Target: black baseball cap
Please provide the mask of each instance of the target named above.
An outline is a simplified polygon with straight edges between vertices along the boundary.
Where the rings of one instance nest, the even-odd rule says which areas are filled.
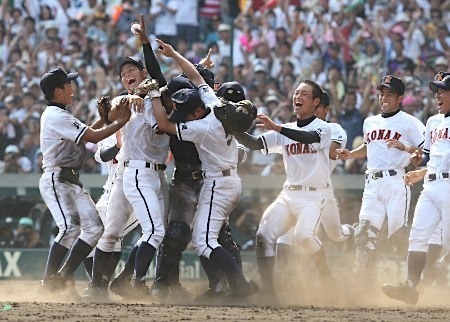
[[[58,68],[51,70],[43,75],[40,81],[40,87],[45,96],[53,93],[54,89],[58,87],[62,87],[66,83],[70,82],[78,77],[78,72],[71,73],[67,73],[63,68],[59,67]]]
[[[323,106],[328,107],[330,104],[330,99],[329,95],[326,91],[322,91],[321,99],[320,100],[320,104],[325,105]]]
[[[116,72],[120,77],[121,72],[121,68],[122,68],[124,64],[129,63],[136,65],[140,70],[143,70],[145,68],[143,63],[141,59],[135,56],[122,56],[118,58],[115,64],[115,68]]]
[[[386,87],[396,92],[400,95],[403,95],[405,91],[405,85],[403,81],[401,79],[391,75],[386,75],[388,76],[383,77],[381,83],[377,86],[377,90],[381,90],[383,88],[381,87]]]
[[[436,92],[440,89],[446,90],[450,90],[450,73],[441,71],[435,76],[434,81],[430,82],[429,84],[429,88],[432,92]]]
[[[187,116],[195,111],[199,107],[204,105],[201,99],[200,95],[197,90],[190,88],[184,88],[175,92],[172,96],[172,100],[175,104],[174,110],[170,113],[169,120],[172,122],[184,122]]]
[[[245,96],[244,91],[242,87],[238,82],[234,81],[229,81],[231,82],[226,82],[222,84],[221,84],[216,93],[217,96],[225,99],[232,102],[238,102],[244,100],[245,100]]]
[[[167,84],[167,86],[169,90],[172,94],[176,92],[181,89],[186,88],[196,89],[195,85],[186,77],[183,75],[176,75],[178,76],[174,76],[172,79],[171,78]]]

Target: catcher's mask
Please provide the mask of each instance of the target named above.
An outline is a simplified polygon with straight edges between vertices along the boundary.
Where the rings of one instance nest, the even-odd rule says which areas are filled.
[[[250,101],[246,100],[241,101],[237,103],[232,102],[222,99],[222,107],[218,107],[214,108],[214,112],[216,116],[222,123],[225,129],[228,134],[236,134],[246,132],[251,126],[256,117],[257,113],[256,109]]]

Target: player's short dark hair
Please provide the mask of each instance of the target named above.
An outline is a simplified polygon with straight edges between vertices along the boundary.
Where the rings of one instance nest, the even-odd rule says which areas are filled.
[[[318,84],[311,80],[305,80],[301,82],[311,86],[313,90],[312,92],[313,96],[313,99],[318,98],[320,99],[322,96],[322,88]]]

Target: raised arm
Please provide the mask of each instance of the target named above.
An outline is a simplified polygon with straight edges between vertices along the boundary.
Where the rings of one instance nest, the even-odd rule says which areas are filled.
[[[192,63],[175,50],[174,50],[172,46],[163,42],[163,41],[157,39],[159,46],[159,50],[164,56],[169,57],[175,60],[184,73],[191,81],[194,85],[198,87],[201,85],[206,84],[206,82]]]
[[[144,57],[145,66],[149,74],[152,79],[156,79],[161,87],[165,86],[167,83],[167,81],[162,73],[159,63],[152,49],[149,39],[147,35],[146,30],[143,14],[140,14],[140,29],[135,29],[136,34],[139,38],[142,44]]]

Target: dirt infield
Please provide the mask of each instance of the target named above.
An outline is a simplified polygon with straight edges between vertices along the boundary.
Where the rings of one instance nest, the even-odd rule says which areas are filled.
[[[46,298],[40,293],[38,281],[0,281],[0,321],[46,321],[53,320],[76,321],[187,321],[217,320],[226,321],[273,321],[277,320],[318,321],[411,321],[450,320],[450,290],[433,288],[422,296],[417,306],[410,306],[389,300],[379,293],[373,294],[368,298],[352,298],[348,295],[335,298],[331,293],[326,296],[307,296],[301,292],[297,294],[283,297],[281,305],[263,305],[258,303],[258,299],[254,298],[245,303],[238,305],[218,305],[214,306],[200,305],[191,305],[187,300],[185,304],[121,302],[119,298],[111,297],[111,303],[77,303],[65,302],[57,298]],[[207,285],[197,282],[191,282],[186,284],[193,293],[199,293]],[[78,288],[80,292],[87,284],[79,283]]]

